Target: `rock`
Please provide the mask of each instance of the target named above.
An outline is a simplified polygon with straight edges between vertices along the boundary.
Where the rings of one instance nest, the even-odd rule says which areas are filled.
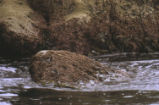
[[[44,16],[48,23],[49,31],[50,32],[49,37],[46,38],[46,47],[49,49],[63,50],[67,50],[87,55],[93,50],[98,54],[103,53],[101,54],[116,52],[147,52],[158,51],[159,47],[158,40],[159,15],[158,2],[157,0],[148,0],[150,1],[144,0],[57,0],[29,0],[32,7]]]
[[[87,41],[87,35],[84,33],[87,33],[87,28],[85,27],[88,27],[87,23],[91,22],[91,20],[94,15],[96,11],[96,6],[98,7],[100,7],[101,6],[101,2],[102,0],[97,1],[95,0],[28,0],[28,2],[32,8],[44,17],[47,23],[48,29],[46,37],[44,37],[45,43],[44,45],[46,50],[47,49],[66,50],[67,50],[87,55],[91,50],[91,45],[88,43],[90,42],[89,37]],[[98,6],[96,4],[96,2],[98,2]]]
[[[67,21],[71,20],[72,19],[76,18],[82,21],[90,21],[91,17],[91,12],[93,9],[95,5],[95,0],[28,0],[30,4],[34,9],[40,13],[45,17],[48,19],[50,18],[54,18],[49,20],[51,20],[54,21],[55,19],[62,18]]]
[[[159,2],[156,0],[98,0],[27,0],[27,2],[24,0],[1,0],[0,7],[1,12],[0,17],[0,46],[8,52],[20,53],[27,54],[31,52],[36,52],[39,47],[43,47],[50,50],[68,50],[72,52],[76,52],[82,54],[89,55],[92,50],[98,53],[95,54],[101,54],[116,52],[147,52],[158,51],[159,47],[159,35],[158,37],[159,29],[158,31],[159,23]],[[47,25],[46,30],[43,31],[43,26]],[[29,4],[34,10],[34,11],[27,5]],[[14,7],[17,8],[10,9]]]
[[[31,63],[30,70],[31,76],[34,81],[40,83],[53,83],[59,86],[65,87],[64,86],[74,87],[80,83],[80,82],[87,83],[91,80],[98,82],[102,81],[102,79],[97,75],[100,74],[107,75],[110,70],[111,72],[111,68],[105,67],[98,62],[95,61],[85,56],[78,54],[66,51],[63,51],[45,50],[37,53],[33,58]]]
[[[42,16],[39,15],[32,10],[29,6],[26,0],[1,0],[0,3],[0,46],[1,52],[3,51],[11,55],[13,54],[18,55],[26,55],[34,53],[41,47],[43,42],[42,35],[42,29],[46,28],[44,23],[45,21]]]

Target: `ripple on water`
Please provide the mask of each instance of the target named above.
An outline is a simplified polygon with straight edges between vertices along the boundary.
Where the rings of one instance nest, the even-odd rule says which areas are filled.
[[[0,66],[0,70],[2,71],[6,71],[15,73],[17,69],[18,68],[10,67]]]
[[[98,83],[92,84],[91,82],[87,84],[84,84],[83,89],[83,90],[90,91],[112,91],[129,90],[147,90],[151,91],[151,90],[155,91],[159,91],[159,60],[144,60],[140,61],[129,61],[115,62],[111,62],[112,67],[119,69],[121,69],[124,71],[128,72],[129,75],[130,73],[130,78],[126,78],[125,76],[116,76],[114,73],[110,74],[110,77],[106,76],[101,76],[106,79],[105,80],[103,83]],[[106,64],[108,64],[107,62]]]
[[[9,93],[4,93],[0,94],[1,99],[3,97],[7,97],[7,98],[11,97],[18,96],[17,94]]]
[[[159,60],[155,59],[157,60],[150,60],[132,61],[125,61],[115,62],[111,62],[111,66],[117,69],[121,69],[125,72],[129,72],[127,73],[130,74],[131,78],[125,78],[125,76],[117,75],[113,73],[111,74],[110,72],[110,76],[100,76],[106,80],[102,83],[96,83],[93,81],[91,81],[87,84],[80,85],[82,86],[80,87],[84,90],[83,91],[87,90],[94,91],[105,91],[124,90],[155,90],[159,91]],[[10,77],[4,78],[0,78],[0,87],[18,87],[19,85],[23,85],[23,87],[28,88],[39,86],[40,85],[35,85],[35,83],[31,81],[31,80],[30,76],[28,72],[28,68],[25,69],[27,69],[26,72],[22,72],[22,70],[17,67],[9,66],[5,66],[5,64],[4,64],[0,66],[1,73],[2,72],[6,71],[9,75]],[[21,73],[17,76],[12,76],[18,73]],[[51,86],[47,88],[49,88],[58,89]],[[105,62],[105,64],[109,65],[109,62]],[[12,63],[18,63],[18,61],[14,62]],[[23,77],[18,77],[18,76],[22,76]],[[24,65],[20,65],[18,66],[22,66]],[[9,74],[9,72],[13,72],[11,73]]]
[[[159,91],[159,60],[144,60],[140,61],[129,61],[119,62],[115,62],[111,65],[113,66],[116,67],[123,69],[124,69],[130,74],[135,75],[131,77],[134,77],[132,78],[127,82],[126,81],[123,85],[123,83],[119,83],[112,86],[112,85],[103,86],[103,88],[105,88],[109,90],[126,90],[124,89],[129,90],[154,90]]]
[[[9,102],[0,102],[0,105],[13,105]]]
[[[63,104],[57,104],[59,105],[63,105],[65,104],[67,100],[63,100],[70,95],[71,97],[68,102],[70,103],[74,102],[74,105],[79,102],[80,103],[75,105],[82,105],[86,104],[93,105],[99,105],[100,102],[105,102],[100,104],[103,105],[107,105],[108,102],[109,104],[108,105],[124,105],[122,104],[127,105],[123,102],[126,102],[135,103],[130,105],[159,105],[159,101],[158,103],[159,97],[159,60],[154,60],[131,61],[130,61],[108,62],[103,63],[111,65],[112,67],[117,69],[121,69],[125,72],[129,72],[130,78],[126,78],[119,75],[118,76],[113,73],[108,77],[108,76],[101,75],[100,77],[105,79],[106,80],[102,83],[97,83],[93,81],[91,81],[87,84],[85,84],[81,82],[81,89],[73,89],[63,88],[53,87],[53,85],[43,86],[37,84],[31,81],[31,79],[28,71],[28,67],[23,65],[26,62],[21,63],[21,61],[11,62],[10,61],[8,66],[8,64],[0,64],[0,105],[13,105],[9,102],[11,102],[13,97],[18,97],[18,99],[22,99],[22,101],[24,100],[27,102],[31,100],[30,104],[34,101],[38,102],[41,102],[40,101],[42,97],[45,101],[42,101],[43,105],[45,105],[46,100],[52,102],[53,98],[58,103],[63,102]],[[18,96],[20,91],[26,91],[33,88],[35,88],[35,90],[23,97],[24,96]],[[45,89],[51,89],[47,92],[46,93]],[[38,91],[38,88],[43,88],[43,89]],[[145,103],[146,100],[147,104],[139,104],[141,103]],[[41,95],[42,90],[45,91]],[[79,92],[76,91],[82,91],[83,93]],[[5,60],[3,62],[8,63]],[[12,65],[17,65],[18,63],[18,66],[14,66]],[[75,91],[77,92],[69,92],[71,91]],[[53,91],[52,95],[50,92]],[[20,67],[24,68],[26,69],[20,69],[22,68]],[[1,76],[1,74],[6,76]],[[148,93],[143,93],[146,91]],[[35,94],[30,94],[34,92]],[[34,97],[33,95],[38,95]],[[117,103],[122,103],[120,104],[115,104]],[[155,91],[156,92],[151,92],[151,91]],[[88,93],[85,91],[89,91]],[[102,91],[101,93],[98,91]],[[78,101],[74,100],[78,99]],[[136,103],[132,102],[135,101]],[[54,105],[54,102],[53,104],[50,105]],[[78,96],[81,95],[81,97]],[[126,91],[129,90],[131,91]],[[137,92],[140,91],[142,92]],[[138,100],[141,99],[140,101]]]

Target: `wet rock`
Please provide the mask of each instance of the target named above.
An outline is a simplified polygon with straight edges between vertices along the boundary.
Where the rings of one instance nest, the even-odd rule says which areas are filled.
[[[19,55],[27,55],[37,51],[41,46],[43,42],[41,35],[42,34],[41,31],[45,26],[44,25],[44,19],[39,15],[32,10],[29,6],[26,0],[2,0],[0,3],[0,46],[1,52],[4,51],[5,53]]]
[[[99,76],[99,74],[107,75],[110,70],[111,72],[111,68],[107,67],[105,67],[98,62],[95,61],[85,56],[78,54],[66,51],[63,51],[46,50],[38,52],[34,57],[33,57],[30,69],[31,76],[34,81],[40,83],[53,83],[59,86],[65,87],[66,86],[72,86],[74,87],[80,83],[80,82],[87,83],[91,80],[93,80],[96,82],[102,81],[102,80]]]

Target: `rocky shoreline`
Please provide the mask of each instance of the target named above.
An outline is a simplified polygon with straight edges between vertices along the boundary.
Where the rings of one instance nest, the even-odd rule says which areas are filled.
[[[97,55],[115,52],[152,52],[159,51],[159,5],[158,7],[159,2],[156,0],[91,0],[24,0],[0,0],[0,53],[1,53],[7,56],[28,56],[33,55],[36,53],[38,54],[33,57],[33,64],[31,67],[31,75],[35,81],[41,79],[41,75],[46,81],[54,80],[57,82],[55,78],[58,75],[51,74],[53,68],[60,70],[62,69],[61,73],[65,73],[64,69],[68,68],[75,72],[74,74],[71,71],[67,72],[68,78],[58,77],[61,80],[67,82],[67,78],[70,84],[77,82],[72,80],[80,80],[84,79],[83,77],[87,77],[86,81],[93,79],[99,81],[95,76],[94,69],[96,65],[100,66],[98,71],[104,72],[104,70],[111,70],[111,68],[107,68],[103,69],[99,62],[95,63],[86,57],[79,55],[74,56],[74,53],[71,56],[72,51],[78,54],[89,55]],[[58,65],[53,65],[54,62],[48,63],[48,58],[54,56],[54,53],[58,57],[62,54],[63,62],[65,65],[58,67]],[[42,53],[42,61],[37,61],[41,58],[36,58],[35,56],[41,57],[41,52],[37,53],[37,52],[43,50],[50,50],[45,57]],[[91,73],[91,75],[83,75],[75,71],[79,68],[84,74]],[[66,60],[67,56],[74,60],[67,64],[68,61]],[[38,74],[40,68],[36,67],[37,66],[43,68],[45,72],[41,71],[39,75]],[[54,60],[58,64],[62,63],[62,60],[58,62],[58,58]],[[88,71],[84,71],[87,64],[91,64],[88,67]],[[81,62],[81,58],[85,58],[84,64],[77,61]],[[76,73],[82,76],[76,79]],[[80,64],[76,68],[69,65],[75,65]],[[58,50],[68,50],[62,52]],[[42,67],[38,66],[42,63]],[[49,72],[47,71],[50,66]],[[45,75],[50,75],[48,77]],[[75,59],[71,57],[75,57]]]
[[[86,55],[92,54],[96,54],[118,52],[153,52],[159,50],[159,35],[158,37],[159,29],[158,30],[159,23],[158,18],[159,16],[158,1],[154,0],[147,1],[145,0],[134,1],[120,0],[116,1],[116,0],[97,0],[65,0],[67,1],[58,0],[60,1],[52,0],[1,0],[0,5],[0,46],[1,52],[8,53],[7,55],[20,55],[24,56],[28,55],[32,55],[39,51],[43,49],[54,50],[66,50]]]

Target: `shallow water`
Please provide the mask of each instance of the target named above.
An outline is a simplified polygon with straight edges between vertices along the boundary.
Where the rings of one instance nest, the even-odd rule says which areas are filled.
[[[30,61],[31,60],[27,58],[23,59],[15,60],[0,58],[0,105],[159,105],[159,58],[158,53],[145,54],[141,54],[136,57],[135,54],[128,54],[126,53],[122,54],[117,54],[105,55],[99,56],[94,58],[105,64],[117,69],[121,69],[131,75],[127,78],[123,77],[113,77],[113,73],[110,78],[105,79],[105,82],[96,84],[92,81],[88,84],[85,85],[80,89],[58,88],[51,85],[45,86],[45,87],[35,83],[31,79],[28,70],[28,66]]]

